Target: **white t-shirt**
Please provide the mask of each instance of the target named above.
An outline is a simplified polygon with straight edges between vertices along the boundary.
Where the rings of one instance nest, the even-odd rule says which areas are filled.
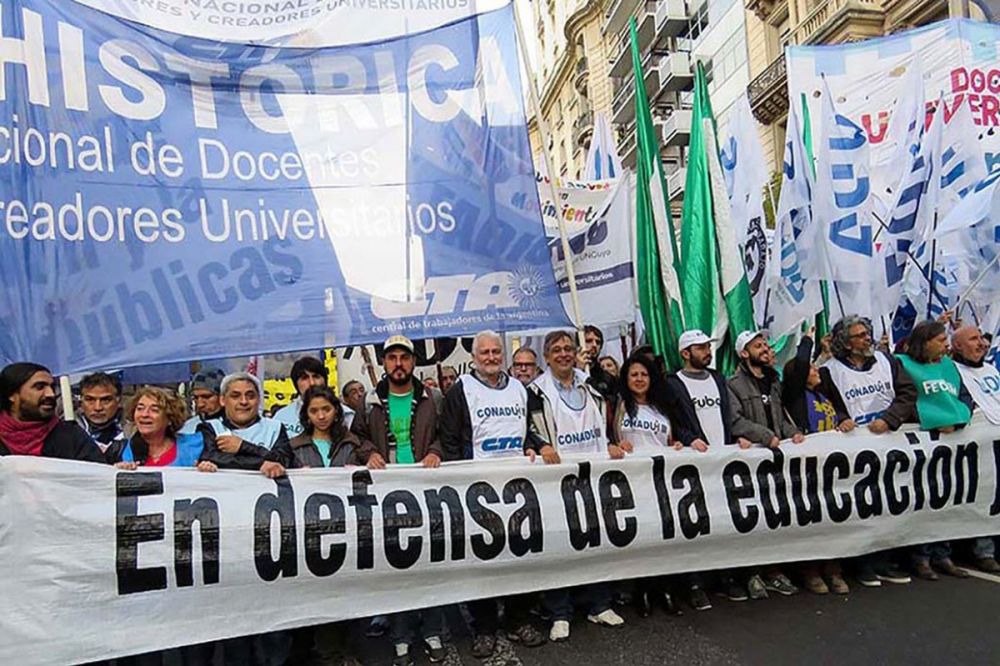
[[[670,424],[668,418],[650,405],[637,405],[636,416],[632,417],[624,411],[619,426],[622,441],[629,441],[633,446],[636,454],[653,454],[660,453],[669,445],[670,433]]]
[[[710,374],[703,378],[692,378],[682,371],[677,374],[690,394],[691,400],[700,425],[709,445],[725,445],[725,428],[721,406],[721,398],[718,385],[715,380]]]

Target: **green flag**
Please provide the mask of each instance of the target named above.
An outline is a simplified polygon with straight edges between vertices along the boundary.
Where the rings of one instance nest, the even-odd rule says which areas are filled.
[[[707,159],[705,127],[707,122],[712,123],[711,114],[703,88],[699,85],[703,72],[699,63],[695,86],[681,229],[681,279],[684,320],[688,328],[698,329],[712,336],[717,323],[720,291],[710,176]]]
[[[637,159],[636,170],[636,227],[637,279],[640,309],[648,341],[656,354],[662,356],[671,370],[678,369],[682,365],[677,346],[680,334],[684,329],[680,301],[676,240],[656,134],[654,130],[642,73],[634,17],[630,21],[630,31],[635,90]]]
[[[698,62],[696,71],[691,141],[688,153],[688,168],[684,207],[684,225],[682,229],[682,256],[684,260],[684,303],[691,306],[691,315],[698,318],[697,326],[707,333],[725,335],[719,350],[717,366],[725,374],[730,374],[739,360],[734,345],[738,333],[755,328],[751,293],[734,227],[730,215],[729,203],[719,157],[714,116],[712,110],[703,66]]]

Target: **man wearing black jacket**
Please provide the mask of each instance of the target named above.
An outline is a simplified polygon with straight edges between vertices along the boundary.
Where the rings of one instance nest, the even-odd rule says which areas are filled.
[[[732,428],[734,414],[729,391],[722,375],[709,367],[712,361],[711,337],[698,330],[688,330],[680,336],[679,350],[685,365],[682,369],[666,377],[670,412],[669,416],[673,432],[673,437],[684,445],[703,452],[710,446],[718,446],[734,443]]]
[[[59,420],[55,413],[56,409],[55,381],[49,370],[42,365],[26,362],[10,364],[0,371],[0,456],[11,455],[27,455],[105,463],[104,456],[89,435],[75,422]]]
[[[474,371],[460,377],[445,396],[443,411],[439,423],[439,436],[446,460],[492,460],[528,456],[533,458],[540,445],[529,427],[526,390],[521,382],[513,379],[503,371],[504,355],[501,336],[492,331],[483,331],[474,336],[472,350]],[[530,623],[530,611],[534,603],[535,594],[510,595],[503,601],[509,638],[528,647],[536,647],[546,643],[545,636]],[[478,658],[486,658],[493,654],[496,646],[496,634],[499,628],[497,599],[487,598],[468,602],[468,607],[474,621],[473,655]]]

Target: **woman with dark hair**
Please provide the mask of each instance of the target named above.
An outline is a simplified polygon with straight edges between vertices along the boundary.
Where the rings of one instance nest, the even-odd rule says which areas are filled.
[[[913,379],[917,389],[916,407],[921,429],[948,433],[965,426],[971,417],[970,407],[958,397],[962,389],[961,377],[957,368],[949,355],[949,340],[946,326],[938,321],[925,321],[917,324],[909,335],[907,353],[897,355],[903,366]]]
[[[961,376],[952,359],[948,356],[949,342],[946,325],[938,321],[923,321],[916,325],[909,336],[908,353],[897,355],[903,366],[913,379],[917,389],[916,409],[921,429],[949,433],[965,426],[971,417],[971,412],[967,404],[959,398],[962,388]],[[966,578],[969,574],[955,566],[951,559],[951,547],[949,541],[917,545],[911,553],[915,574],[925,580],[937,580],[938,576],[935,570],[955,577]]]
[[[646,355],[634,354],[623,362],[618,381],[620,397],[613,421],[616,441],[622,450],[633,455],[658,455],[669,449],[679,450],[683,446],[672,438],[663,377]],[[653,598],[657,599],[668,613],[677,613],[671,590],[670,578],[666,577],[654,577],[634,580],[633,597],[638,613],[645,618],[651,614]],[[692,607],[698,610],[706,610],[712,607],[696,574],[688,574],[679,578],[687,589]]]
[[[802,433],[809,434],[837,429],[842,432],[848,432],[854,429],[855,423],[850,417],[837,391],[833,389],[828,373],[812,362],[813,343],[812,330],[809,334],[803,336],[799,344],[796,356],[785,364],[782,377],[782,402],[789,416]]]
[[[654,366],[646,357],[631,355],[624,363],[619,374],[619,390],[620,398],[613,422],[617,441],[622,449],[629,453],[636,452],[647,454],[661,453],[667,447],[681,448],[679,444],[674,446],[670,433],[670,423],[667,414],[667,403],[663,379]]]
[[[275,460],[287,468],[340,467],[353,464],[361,464],[355,453],[360,444],[359,439],[349,431],[344,423],[344,412],[340,401],[330,387],[323,385],[308,388],[303,396],[299,416],[302,432],[288,442],[287,446],[277,445],[272,452]]]

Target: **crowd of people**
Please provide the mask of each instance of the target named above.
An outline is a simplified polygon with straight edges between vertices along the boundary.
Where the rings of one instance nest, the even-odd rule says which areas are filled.
[[[701,453],[717,447],[778,447],[783,440],[801,444],[807,434],[863,428],[878,435],[912,422],[927,430],[950,432],[965,426],[976,409],[1000,425],[1000,373],[984,360],[990,345],[976,326],[951,328],[938,320],[919,323],[895,354],[877,346],[869,320],[851,315],[838,322],[826,339],[803,336],[794,357],[778,369],[767,331],[745,331],[737,337],[740,365],[728,379],[713,368],[713,338],[699,330],[686,331],[678,343],[684,367],[668,374],[650,346],[637,347],[621,364],[602,354],[601,330],[586,326],[581,347],[574,331],[553,331],[544,337],[542,358],[525,346],[514,351],[508,369],[502,336],[488,330],[476,334],[472,347],[472,369],[460,377],[453,367],[441,374],[439,387],[415,377],[414,343],[399,334],[384,341],[382,379],[368,392],[360,381],[347,381],[338,392],[327,384],[328,370],[319,358],[301,357],[290,370],[298,397],[271,417],[261,415],[262,387],[256,375],[205,369],[193,375],[184,396],[154,385],[137,388],[123,407],[122,385],[110,374],[94,373],[81,380],[79,422],[58,419],[56,383],[46,367],[16,362],[0,371],[0,455],[29,455],[82,460],[130,469],[181,465],[212,473],[227,469],[258,470],[269,478],[282,477],[287,469],[412,464],[432,469],[452,460],[493,461],[520,455],[552,465],[568,454],[617,459],[689,448]],[[800,586],[815,594],[849,594],[847,571],[864,587],[969,574],[951,561],[951,543],[940,542],[866,555],[846,562],[831,560],[707,572],[469,601],[474,656],[485,659],[496,651],[498,632],[527,648],[570,639],[572,621],[578,609],[594,624],[615,628],[626,621],[615,608],[631,602],[644,618],[658,606],[673,614],[682,604],[703,612],[713,607],[709,591],[735,602],[799,593]],[[442,608],[427,608],[372,619],[233,639],[167,651],[118,662],[204,664],[221,654],[225,664],[298,663],[292,655],[306,655],[317,663],[358,663],[357,635],[388,633],[395,666],[412,664],[411,650],[419,646],[433,663],[445,659],[448,630]],[[997,574],[993,536],[970,543],[976,567]]]

